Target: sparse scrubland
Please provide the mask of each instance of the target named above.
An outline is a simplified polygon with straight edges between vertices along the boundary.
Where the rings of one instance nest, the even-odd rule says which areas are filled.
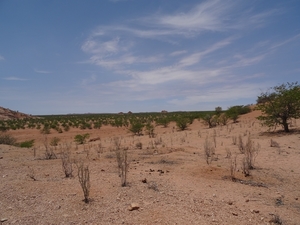
[[[3,224],[196,224],[299,224],[300,218],[300,169],[299,165],[300,157],[300,120],[296,117],[289,117],[289,132],[285,132],[285,124],[270,131],[269,116],[267,126],[262,126],[265,111],[255,110],[254,106],[233,106],[224,112],[220,106],[211,112],[143,113],[138,114],[50,116],[0,122],[2,129],[0,135],[0,197],[0,216]],[[269,99],[264,95],[259,104]],[[25,143],[26,148],[20,148],[20,143]]]

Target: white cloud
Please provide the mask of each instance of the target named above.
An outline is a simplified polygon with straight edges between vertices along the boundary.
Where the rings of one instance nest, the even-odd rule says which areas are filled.
[[[27,79],[15,77],[13,76],[9,77],[3,78],[4,80],[17,81],[26,81]]]
[[[282,46],[287,44],[300,38],[300,34],[296,35],[288,39],[276,44],[270,47],[272,48],[269,49],[274,49]]]
[[[46,74],[53,73],[50,71],[42,70],[35,69],[33,70],[37,73]]]
[[[180,66],[186,67],[184,66],[190,66],[195,64],[199,62],[202,58],[203,57],[217,50],[230,44],[232,39],[233,38],[228,38],[228,39],[218,42],[205,50],[205,51],[192,54],[192,55],[186,57],[179,62]]]
[[[183,51],[175,51],[171,53],[170,52],[170,56],[176,56],[181,55],[187,53],[187,51],[185,50],[181,50]]]
[[[218,31],[222,31],[227,28],[226,22],[233,5],[229,1],[211,0],[202,3],[198,5],[185,14],[184,12],[173,15],[162,16],[157,19],[157,23],[163,26],[177,29],[181,29],[199,31],[203,30]]]
[[[2,60],[6,60],[5,59],[1,54],[0,56],[0,61]]]
[[[119,51],[119,39],[118,37],[108,41],[104,42],[93,40],[88,40],[83,44],[82,49],[84,52],[91,53],[100,54],[102,55],[116,53]]]

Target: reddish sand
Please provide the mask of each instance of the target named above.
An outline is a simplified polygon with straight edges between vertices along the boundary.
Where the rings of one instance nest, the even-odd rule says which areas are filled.
[[[83,193],[78,180],[76,167],[74,166],[74,178],[65,178],[60,159],[44,160],[45,146],[45,136],[37,130],[27,129],[7,132],[21,141],[35,139],[35,147],[29,149],[0,145],[0,218],[4,224],[170,224],[272,224],[276,214],[285,224],[300,224],[300,131],[300,120],[293,120],[293,132],[286,134],[282,132],[269,132],[254,118],[259,113],[255,111],[241,117],[238,123],[209,129],[196,119],[187,131],[176,131],[174,123],[165,128],[159,126],[155,128],[156,138],[150,138],[146,135],[142,136],[133,136],[124,128],[104,126],[99,130],[84,130],[74,129],[60,134],[54,131],[47,135],[48,144],[53,137],[61,138],[60,145],[71,144],[72,158],[89,163],[91,186],[89,205],[83,202]],[[231,138],[241,135],[245,144],[249,134],[254,143],[261,145],[250,177],[245,177],[241,169],[243,156]],[[121,187],[114,147],[114,137],[120,137],[122,147],[128,148],[129,170],[127,187]],[[204,153],[204,142],[207,137],[212,144],[215,135],[216,145],[214,159],[210,165],[206,163]],[[102,139],[77,146],[74,142],[74,135],[90,132],[90,139],[99,137]],[[230,180],[230,160],[226,156],[230,149],[233,158],[237,154],[236,182]],[[131,203],[138,203],[139,209],[131,211],[127,210]],[[271,138],[281,147],[269,147]],[[136,143],[142,142],[142,149],[136,149]],[[103,147],[103,153],[98,153],[100,142]],[[55,151],[59,158],[60,147],[58,146]],[[34,158],[34,148],[36,153]]]

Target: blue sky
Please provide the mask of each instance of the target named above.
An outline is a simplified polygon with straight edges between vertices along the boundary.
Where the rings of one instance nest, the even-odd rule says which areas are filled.
[[[209,0],[205,1],[195,0],[84,0],[53,0],[49,1],[31,0],[26,1],[12,0],[0,0],[0,106],[35,115],[47,114],[125,112],[149,112],[165,110],[174,111],[214,110],[218,105],[227,110],[229,106],[255,103],[257,96],[268,88],[282,83],[298,81],[300,76],[300,1],[296,0]]]

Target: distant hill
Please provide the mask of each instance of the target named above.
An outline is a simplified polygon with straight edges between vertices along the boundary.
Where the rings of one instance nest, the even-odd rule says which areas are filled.
[[[11,110],[7,108],[4,108],[0,106],[0,120],[18,119],[25,118],[29,118],[33,116],[27,114],[16,111]]]

